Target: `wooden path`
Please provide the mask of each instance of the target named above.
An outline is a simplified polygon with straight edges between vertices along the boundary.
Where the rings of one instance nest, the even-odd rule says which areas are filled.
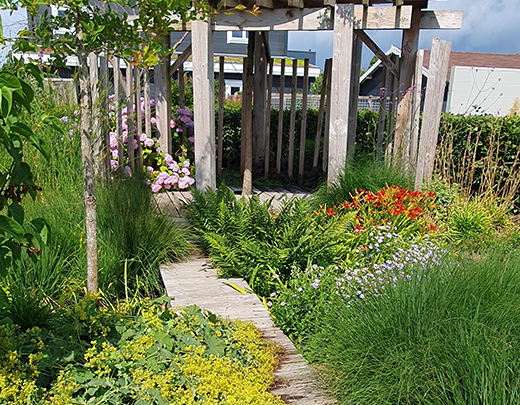
[[[217,276],[216,270],[212,269],[209,259],[201,258],[181,263],[162,265],[161,272],[166,288],[167,295],[176,299],[172,302],[172,307],[183,307],[191,305],[196,305],[224,317],[232,319],[251,320],[261,331],[265,339],[274,342],[282,347],[286,353],[282,359],[278,370],[275,374],[275,385],[270,392],[281,397],[287,403],[297,405],[316,405],[335,404],[334,400],[329,399],[318,385],[315,374],[291,342],[279,328],[275,327],[268,312],[258,297],[253,294],[242,294],[224,282],[232,283],[243,289],[248,288],[247,283],[239,278],[224,279]]]
[[[306,198],[311,194],[307,191],[297,187],[289,187],[283,188],[275,187],[271,188],[267,187],[262,187],[260,188],[253,188],[253,194],[258,195],[261,201],[263,202],[271,200],[271,208],[274,210],[278,210],[285,199],[290,199],[295,197],[302,198]],[[179,213],[182,204],[191,200],[191,193],[188,191],[172,191],[174,192],[160,193],[155,195],[155,199],[161,211],[172,214]],[[241,198],[241,188],[237,187],[229,187],[234,191],[237,198]]]

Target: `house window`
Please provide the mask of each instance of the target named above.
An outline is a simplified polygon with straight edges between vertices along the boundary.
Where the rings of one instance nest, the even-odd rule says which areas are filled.
[[[240,80],[227,79],[226,81],[225,79],[225,93],[226,97],[233,95],[238,92],[242,92],[242,81]]]
[[[248,42],[248,31],[228,31],[227,34],[227,43],[230,44],[234,43],[237,44],[247,44]]]
[[[67,12],[69,11],[68,7],[51,5],[50,7],[51,15],[57,17],[62,17],[66,16]],[[54,30],[54,34],[57,35],[63,35],[67,33],[72,33],[73,31],[72,29],[68,29],[63,27],[56,30]]]

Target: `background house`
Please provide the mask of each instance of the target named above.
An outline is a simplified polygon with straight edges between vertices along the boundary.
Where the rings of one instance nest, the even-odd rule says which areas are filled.
[[[507,115],[515,103],[515,100],[520,99],[520,54],[503,54],[460,52],[451,52],[450,56],[443,110],[455,114],[491,114],[500,116]],[[375,99],[379,99],[383,73],[382,64],[379,59],[360,77],[360,96],[370,96]],[[425,50],[424,55],[422,88],[424,89],[427,82],[430,54],[430,50]],[[393,46],[385,53],[397,59],[400,58],[400,49]],[[406,89],[398,89],[402,91]]]

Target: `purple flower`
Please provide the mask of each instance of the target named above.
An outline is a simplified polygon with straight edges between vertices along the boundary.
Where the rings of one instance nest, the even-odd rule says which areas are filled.
[[[137,139],[134,138],[133,141],[133,147],[134,149],[138,149],[138,145],[139,147]]]
[[[151,189],[153,193],[157,193],[161,190],[162,186],[163,185],[159,184],[157,182],[155,183],[151,186]]]
[[[73,113],[73,114],[75,117],[79,116],[80,112],[78,110],[74,110]]]
[[[188,139],[190,143],[194,143],[194,137],[189,137]]]
[[[153,147],[155,143],[153,140],[153,139],[148,138],[144,141],[144,145],[148,147]]]
[[[131,168],[129,166],[125,166],[124,168],[125,172],[128,177],[132,177],[132,175]]]
[[[118,161],[116,160],[112,160],[110,161],[111,167],[114,170],[116,170],[118,166]]]
[[[139,137],[139,141],[141,142],[145,142],[147,138],[148,138],[146,133],[141,133]]]
[[[61,121],[66,124],[68,122],[68,118],[67,116],[63,116],[60,118],[60,122]]]
[[[153,173],[154,170],[153,167],[149,166],[147,166],[146,170],[148,171],[146,172]]]
[[[165,155],[165,164],[169,166],[174,162],[174,161],[171,155],[167,153]]]
[[[188,117],[192,117],[192,112],[188,109],[178,109],[176,112],[177,115],[187,116]]]
[[[190,172],[188,168],[182,168],[181,172],[185,175],[187,176],[190,175]]]
[[[170,121],[170,127],[172,130],[175,126],[176,125],[174,120],[172,118]]]
[[[190,167],[190,163],[189,160],[184,160],[183,163],[183,167],[188,168]]]
[[[151,123],[151,125],[156,126],[157,122],[155,117],[151,117],[150,121]]]

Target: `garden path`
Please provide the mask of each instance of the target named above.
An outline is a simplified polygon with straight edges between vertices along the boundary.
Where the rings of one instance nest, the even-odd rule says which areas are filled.
[[[232,283],[242,289],[249,289],[247,283],[240,278],[234,278],[226,279],[218,277],[216,270],[212,268],[210,260],[206,258],[196,258],[186,262],[161,265],[161,272],[166,288],[167,296],[176,298],[172,303],[172,307],[183,307],[191,305],[196,305],[224,317],[232,319],[251,320],[261,331],[266,340],[274,342],[283,348],[285,352],[275,376],[275,386],[269,391],[273,394],[280,396],[286,403],[297,405],[318,405],[332,404],[336,402],[328,398],[325,393],[318,385],[316,375],[288,338],[283,333],[279,328],[275,327],[266,308],[258,297],[252,293],[243,294],[228,284]]]

